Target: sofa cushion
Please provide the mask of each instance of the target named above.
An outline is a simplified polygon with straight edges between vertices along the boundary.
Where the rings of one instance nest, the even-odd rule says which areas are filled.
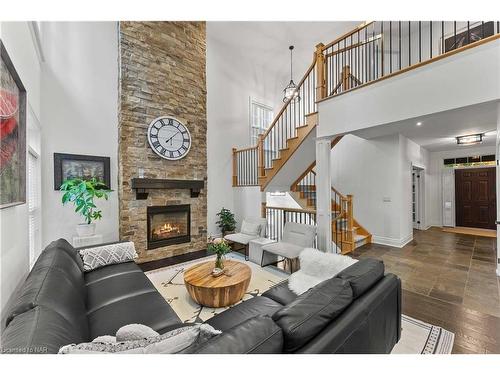
[[[24,306],[31,305],[32,307],[43,306],[60,314],[65,319],[79,329],[82,336],[88,336],[88,325],[86,315],[85,297],[74,284],[74,281],[64,269],[47,267],[41,269],[33,270],[22,287],[14,305],[19,306]],[[11,320],[12,316],[8,316],[7,321]]]
[[[292,302],[281,309],[274,314],[273,318],[277,324],[281,327],[284,333],[284,348],[286,352],[293,352],[300,348],[315,336],[344,310],[352,301],[352,291],[348,282],[337,278],[332,278],[319,284],[305,293],[299,296]]]
[[[93,283],[119,275],[127,273],[143,273],[142,271],[136,263],[132,261],[123,263],[115,264],[100,268],[84,274],[85,282],[87,286]]]
[[[182,323],[170,306],[156,290],[132,296],[106,305],[88,314],[90,333],[91,340],[99,336],[110,335],[114,336],[120,327],[125,325],[134,323],[147,325],[157,332],[162,333],[166,328]]]
[[[284,306],[269,298],[261,296],[257,296],[240,303],[207,320],[206,322],[216,329],[220,330],[224,332],[237,325],[253,317],[260,315],[271,315]]]
[[[336,277],[349,282],[353,291],[354,298],[357,298],[363,294],[381,279],[384,275],[384,265],[382,261],[371,258],[363,258],[356,263],[340,272]]]
[[[57,353],[60,347],[69,344],[87,341],[88,337],[83,335],[81,330],[73,324],[68,321],[55,311],[43,306],[37,306],[32,309],[21,314],[15,317],[5,329],[2,334],[1,343],[2,353],[10,353],[14,354],[19,353],[41,354],[46,353]]]
[[[83,273],[84,268],[83,266],[83,262],[77,250],[66,240],[62,238],[52,242],[46,247],[44,251],[54,248],[65,252],[73,259]]]
[[[278,284],[268,290],[262,294],[262,296],[270,298],[279,303],[283,305],[287,305],[296,299],[298,295],[291,290],[288,285],[288,280],[284,280]]]
[[[88,285],[87,288],[87,313],[90,314],[103,307],[128,298],[138,295],[155,291],[157,290],[143,272],[132,272],[117,275]]]
[[[275,324],[273,320],[267,316],[256,316],[245,321],[240,324],[235,326],[203,344],[194,352],[197,354],[281,354],[283,345],[283,336],[281,328]]]

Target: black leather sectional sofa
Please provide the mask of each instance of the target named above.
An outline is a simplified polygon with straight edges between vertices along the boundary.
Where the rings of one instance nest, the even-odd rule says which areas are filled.
[[[383,262],[372,259],[363,259],[331,279],[325,281],[299,296],[289,290],[286,282],[277,285],[260,296],[247,300],[206,321],[223,333],[196,349],[196,353],[389,353],[401,336],[401,282],[394,274],[384,274]],[[162,334],[183,324],[175,313],[136,264],[131,262],[107,266],[87,273],[83,273],[83,264],[77,252],[67,241],[60,239],[50,244],[40,256],[8,311],[1,342],[2,353],[57,353],[60,347],[72,343],[88,342],[98,336],[115,334],[121,326],[132,323],[142,323]]]

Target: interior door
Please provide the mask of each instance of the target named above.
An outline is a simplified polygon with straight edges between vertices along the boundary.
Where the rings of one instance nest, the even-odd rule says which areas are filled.
[[[479,168],[475,169],[459,169],[455,170],[456,219],[456,225],[458,226],[495,229],[496,205],[496,197],[495,168]]]

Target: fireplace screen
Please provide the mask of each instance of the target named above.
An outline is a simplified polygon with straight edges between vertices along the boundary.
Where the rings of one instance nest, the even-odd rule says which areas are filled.
[[[172,205],[168,206],[151,206],[147,208],[148,249],[152,249],[169,245],[190,242],[190,205]]]

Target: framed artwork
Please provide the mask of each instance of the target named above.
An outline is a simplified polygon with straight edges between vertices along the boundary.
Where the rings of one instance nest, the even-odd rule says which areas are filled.
[[[89,180],[93,177],[102,182],[108,187],[106,188],[111,189],[110,178],[110,158],[108,157],[70,154],[58,153],[54,153],[54,190],[60,190],[60,187],[65,180],[75,178],[79,178],[85,180]]]
[[[454,35],[447,37],[444,42],[445,52],[447,52],[456,49],[485,38],[490,36],[494,34],[494,22],[492,21],[483,23],[479,22],[469,26],[468,31],[466,27],[465,31],[457,32],[456,36]]]
[[[1,40],[0,41],[0,157],[0,208],[4,208],[12,206],[26,203],[26,90]]]

